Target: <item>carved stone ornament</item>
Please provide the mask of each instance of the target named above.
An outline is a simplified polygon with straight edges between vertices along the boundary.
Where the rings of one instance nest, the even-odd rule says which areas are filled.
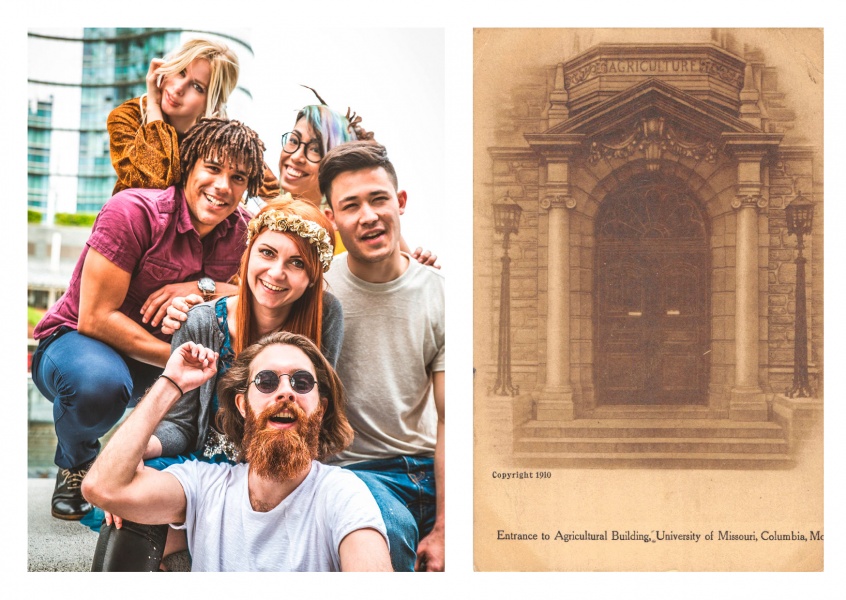
[[[760,195],[742,195],[734,198],[731,203],[732,208],[737,209],[749,207],[762,209],[768,207],[768,199],[767,199]]]
[[[553,207],[558,208],[563,208],[574,209],[577,203],[575,199],[570,196],[562,194],[549,194],[540,199],[540,208],[544,210],[548,210]]]
[[[717,145],[708,140],[698,143],[683,140],[673,128],[665,123],[664,117],[653,117],[640,120],[629,135],[616,142],[598,140],[591,143],[589,160],[592,165],[603,159],[624,159],[639,151],[644,153],[647,160],[647,170],[658,171],[661,158],[665,151],[683,158],[690,158],[697,161],[715,162],[718,151]]]

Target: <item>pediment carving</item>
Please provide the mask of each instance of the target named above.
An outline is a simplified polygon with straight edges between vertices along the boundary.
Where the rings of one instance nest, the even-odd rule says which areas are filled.
[[[755,126],[692,96],[660,80],[652,79],[634,86],[603,102],[540,133],[526,133],[524,137],[533,151],[546,155],[576,151],[576,146],[593,162],[606,158],[627,158],[642,151],[654,169],[664,154],[668,153],[678,157],[711,162],[716,159],[726,136],[759,138],[763,132]]]
[[[718,146],[713,141],[684,133],[667,122],[664,117],[641,118],[630,126],[629,132],[619,136],[606,136],[590,142],[589,161],[592,165],[604,159],[624,159],[641,152],[647,160],[647,171],[657,171],[664,154],[670,153],[681,158],[688,158],[699,161],[715,162],[718,152]]]

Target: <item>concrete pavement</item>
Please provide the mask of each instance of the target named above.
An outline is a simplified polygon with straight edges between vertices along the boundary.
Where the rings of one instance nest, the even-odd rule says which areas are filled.
[[[98,535],[88,528],[73,521],[63,521],[53,518],[50,513],[50,502],[55,482],[55,478],[29,478],[28,483],[28,571],[43,572],[90,571],[92,558]]]
[[[52,517],[50,513],[50,502],[55,482],[55,474],[49,478],[28,478],[28,572],[83,572],[90,571],[98,534],[75,521],[63,521]],[[167,567],[174,571],[189,571],[187,553],[180,553],[165,560]]]

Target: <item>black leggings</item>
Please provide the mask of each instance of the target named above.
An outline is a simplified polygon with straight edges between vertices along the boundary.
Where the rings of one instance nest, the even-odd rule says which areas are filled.
[[[91,572],[140,572],[159,571],[168,531],[168,525],[146,525],[124,520],[120,530],[113,525],[106,525],[105,519],[101,526],[92,566]]]

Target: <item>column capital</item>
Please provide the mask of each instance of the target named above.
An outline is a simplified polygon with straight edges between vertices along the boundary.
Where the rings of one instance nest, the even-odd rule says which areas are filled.
[[[768,207],[768,199],[756,194],[751,194],[749,195],[739,195],[734,198],[731,203],[732,208],[736,209],[736,210],[744,208],[753,208],[762,209]]]
[[[577,202],[572,196],[562,193],[548,193],[542,197],[539,204],[541,209],[545,210],[549,210],[553,208],[565,208],[572,209],[576,207]]]

